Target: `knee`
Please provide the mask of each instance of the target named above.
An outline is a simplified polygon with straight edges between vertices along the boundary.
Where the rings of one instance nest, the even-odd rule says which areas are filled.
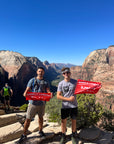
[[[62,123],[66,123],[66,119],[62,119],[61,121]]]

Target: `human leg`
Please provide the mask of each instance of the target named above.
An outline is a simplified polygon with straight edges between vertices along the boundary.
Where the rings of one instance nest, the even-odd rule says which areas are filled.
[[[42,137],[46,136],[44,132],[43,131],[43,117],[39,117],[38,121],[39,125],[39,133],[40,137]]]
[[[4,108],[6,111],[6,101],[4,97]]]
[[[38,121],[39,125],[39,131],[42,131],[43,127],[43,117],[39,117]]]
[[[18,142],[19,143],[23,142],[27,137],[26,134],[27,136],[27,131],[30,125],[31,119],[35,116],[36,110],[34,109],[36,109],[34,105],[29,104],[28,107],[26,116],[26,120],[25,120],[23,133],[20,138]]]
[[[7,101],[8,109],[9,111],[10,109],[10,100]]]
[[[39,130],[40,137],[45,136],[44,132],[43,131],[43,118],[45,111],[45,105],[40,105],[42,106],[37,106],[37,111],[39,119],[38,118]]]
[[[71,108],[70,115],[72,123],[72,132],[76,132],[76,120],[78,112],[78,109],[76,108]]]
[[[31,119],[26,119],[24,125],[24,135],[28,134],[27,133],[27,131],[31,121]]]
[[[67,117],[69,117],[70,109],[68,107],[67,109],[63,108],[61,110],[61,127],[62,133],[65,133],[66,131],[66,129]]]
[[[62,134],[60,142],[60,144],[64,144],[65,142],[66,136],[65,132],[66,134],[66,128],[67,118],[69,115],[69,109],[66,109],[62,108],[61,111],[61,130]]]
[[[30,121],[30,119],[26,119],[24,125],[24,131],[19,140],[18,143],[22,143],[25,139],[26,141],[27,136],[25,135],[27,135],[27,131],[30,124],[31,119]]]
[[[77,135],[76,128],[76,119],[78,111],[77,108],[71,108],[71,113],[70,113],[72,125],[72,135],[71,133],[72,144],[76,144],[76,139]]]
[[[76,132],[76,119],[71,119],[72,123],[72,132]]]
[[[66,131],[66,127],[67,119],[62,119],[61,122],[61,129],[62,133],[65,133]]]
[[[60,144],[64,144],[65,142],[66,136],[65,132],[66,134],[66,127],[67,119],[62,119],[61,122],[61,130],[62,134],[61,137]]]

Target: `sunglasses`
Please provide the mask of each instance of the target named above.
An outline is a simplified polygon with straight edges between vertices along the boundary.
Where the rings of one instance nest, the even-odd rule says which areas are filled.
[[[64,74],[69,74],[71,72],[66,72],[62,74],[66,75]]]

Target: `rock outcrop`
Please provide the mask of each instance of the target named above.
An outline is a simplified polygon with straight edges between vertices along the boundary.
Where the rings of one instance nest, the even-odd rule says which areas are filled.
[[[107,62],[109,65],[113,65],[114,63],[114,45],[110,46],[106,51],[106,54]]]
[[[15,74],[16,76],[18,72],[21,67],[25,62],[26,64],[26,58],[20,54],[16,52],[6,51],[0,51],[0,63],[2,67],[3,67],[6,72],[8,72],[9,76],[8,77],[10,78],[15,76]]]
[[[82,67],[77,66],[75,67],[71,67],[72,77],[75,79],[91,80],[92,81],[101,82],[102,86],[102,87],[98,93],[96,94],[97,100],[97,101],[101,103],[106,107],[109,109],[110,107],[113,112],[114,112],[114,78],[114,46],[111,46],[106,49],[94,50],[96,51],[91,52],[89,56],[88,55],[84,62],[82,66]]]
[[[19,53],[10,51],[0,51],[0,77],[1,81],[0,90],[4,85],[5,81],[6,83],[7,81],[13,90],[14,94],[11,100],[11,104],[14,105],[23,105],[21,104],[26,103],[24,96],[23,98],[23,93],[26,87],[27,83],[29,80],[31,78],[36,76],[36,71],[38,66],[43,66],[46,72],[45,76],[47,80],[48,79],[49,82],[55,78],[58,74],[54,68],[49,64],[50,65],[43,64],[38,58],[34,57],[25,57]]]
[[[41,138],[39,137],[38,130],[38,119],[37,114],[34,119],[31,123],[29,129],[28,128],[27,139],[22,143],[25,144],[37,144],[35,143],[42,144],[58,144],[60,143],[61,133],[61,129],[60,125],[56,123],[48,122],[48,118],[46,114],[45,113],[44,120],[44,126],[43,131],[45,132],[46,136],[47,137]],[[19,119],[23,118],[25,114],[25,112],[21,113],[17,113],[19,114],[13,113],[15,114],[9,114],[1,116],[0,115],[0,119],[2,119],[2,121],[5,121],[4,125],[0,125],[0,143],[10,144],[14,144],[17,143],[21,135],[22,133],[23,135],[23,125]],[[77,143],[80,144],[113,144],[114,140],[114,133],[112,132],[103,131],[100,129],[96,127],[89,127],[91,128],[80,129],[82,130],[78,131],[77,130],[78,136],[76,139]],[[67,128],[66,137],[66,144],[72,144],[71,137],[71,128]],[[8,120],[10,120],[9,124],[8,121]]]

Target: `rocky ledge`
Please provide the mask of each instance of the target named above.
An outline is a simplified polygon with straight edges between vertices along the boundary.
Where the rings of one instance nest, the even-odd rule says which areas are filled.
[[[13,144],[17,143],[20,137],[23,132],[23,124],[25,117],[25,112],[21,113],[17,113],[2,115],[0,115],[0,144]],[[38,117],[36,116],[33,121],[32,121],[28,131],[27,140],[22,143],[25,144],[59,144],[59,143],[61,136],[61,126],[56,123],[48,122],[48,119],[46,114],[45,113],[44,120],[44,129],[43,129],[46,135],[46,137],[44,138],[40,138],[38,132]],[[76,138],[77,144],[113,144],[114,142],[114,132],[110,132],[104,131],[96,127],[92,127],[88,128],[82,129],[81,130],[76,133],[78,133],[78,137]],[[71,130],[72,129],[68,128],[66,134],[66,144],[72,144],[71,137]],[[4,113],[3,111],[2,113]]]

